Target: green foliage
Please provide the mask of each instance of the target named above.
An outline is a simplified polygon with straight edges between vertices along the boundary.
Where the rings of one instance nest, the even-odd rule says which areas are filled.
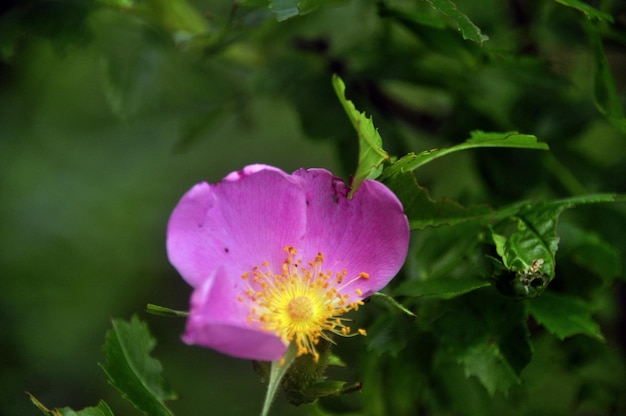
[[[355,193],[362,182],[366,179],[375,179],[380,175],[383,162],[388,159],[388,155],[382,148],[382,139],[374,125],[371,117],[366,117],[365,113],[360,113],[355,107],[353,103],[345,98],[345,85],[339,76],[334,75],[332,80],[334,88],[341,103],[358,135],[359,149],[359,157],[358,166],[351,183],[350,197]]]
[[[556,254],[558,249],[559,239],[557,232],[557,222],[562,211],[578,204],[616,201],[616,197],[612,195],[592,195],[583,197],[551,202],[544,202],[536,204],[529,203],[513,209],[514,213],[507,209],[503,210],[507,215],[512,214],[495,226],[506,230],[511,224],[513,229],[508,235],[502,235],[492,229],[491,236],[495,245],[496,251],[501,260],[495,260],[497,269],[493,277],[496,281],[496,285],[503,293],[523,297],[534,297],[540,295],[555,276],[556,262]]]
[[[430,226],[453,225],[461,223],[466,221],[486,218],[493,212],[488,206],[480,205],[469,207],[464,207],[457,202],[453,200],[443,198],[438,200],[433,200],[430,196],[427,189],[418,184],[413,173],[409,171],[396,174],[384,181],[396,194],[403,204],[405,211],[410,223],[411,229],[418,230]]]
[[[125,314],[149,302],[177,306],[177,310],[149,304],[147,310],[159,316],[185,316],[189,293],[167,264],[163,250],[164,225],[181,189],[206,178],[209,182],[246,163],[270,163],[291,171],[301,166],[323,166],[352,181],[352,193],[364,179],[379,179],[400,198],[413,231],[406,267],[382,293],[351,316],[369,335],[346,340],[338,338],[330,369],[316,369],[303,385],[297,377],[278,379],[272,387],[288,391],[276,395],[271,414],[416,415],[626,414],[626,363],[624,337],[625,190],[624,2],[558,0],[548,2],[428,0],[416,2],[308,0],[30,0],[5,9],[0,17],[0,256],[5,282],[1,314],[0,414],[29,414],[28,410],[50,415],[112,415],[105,401],[77,412],[68,408],[49,410],[32,396],[24,400],[24,389],[46,402],[98,403],[101,396],[117,410],[115,399],[105,382],[102,392],[88,369],[98,356],[97,338],[111,315]],[[142,413],[204,414],[208,409],[226,409],[220,415],[255,414],[261,408],[263,390],[247,364],[199,349],[191,349],[177,340],[183,320],[159,319],[160,351],[186,400],[164,404],[175,397],[161,377],[161,364],[151,356],[155,341],[143,322],[114,320],[105,345],[106,363],[102,365],[113,384]],[[287,402],[309,403],[293,409]],[[363,387],[362,395],[345,394]]]
[[[569,296],[547,293],[528,302],[529,313],[541,324],[549,331],[562,340],[570,336],[578,334],[582,334],[602,340],[604,339],[597,322],[593,319],[592,315],[593,311],[587,303],[582,300]]]
[[[173,415],[163,402],[177,398],[176,394],[171,390],[162,377],[161,373],[162,369],[160,362],[149,355],[156,343],[149,331],[146,324],[142,322],[135,316],[128,322],[117,320],[112,321],[113,327],[107,334],[106,341],[103,350],[107,360],[101,366],[106,373],[111,384],[138,409],[147,415],[159,415],[168,416]]]

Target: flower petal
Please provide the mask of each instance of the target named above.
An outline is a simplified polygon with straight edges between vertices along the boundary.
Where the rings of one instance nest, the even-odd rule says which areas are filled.
[[[282,357],[287,347],[276,335],[260,329],[257,325],[253,325],[246,320],[251,311],[249,306],[236,300],[241,291],[239,282],[230,278],[223,268],[219,268],[211,278],[207,279],[194,290],[191,300],[191,308],[183,338],[184,342],[211,348],[232,356],[248,359],[267,361],[277,360]]]
[[[403,264],[407,255],[409,239],[409,226],[400,201],[388,188],[379,182],[371,180],[364,181],[351,200],[347,199],[348,189],[343,182],[324,169],[301,169],[292,174],[300,179],[306,195],[307,212],[306,249],[307,256],[312,256],[321,251],[325,257],[324,268],[338,272],[345,268],[348,273],[346,281],[353,279],[363,272],[369,274],[369,279],[361,279],[345,287],[345,293],[360,289],[363,293],[352,298],[363,298],[384,287],[397,273]]]
[[[220,183],[213,185],[200,183],[185,194],[170,217],[167,234],[167,248],[169,259],[186,281],[195,287],[203,283],[218,267],[223,266],[230,278],[237,279],[245,272],[265,261],[273,265],[281,265],[285,258],[284,246],[299,245],[304,236],[306,220],[305,213],[306,209],[301,187],[296,180],[279,169],[261,165],[252,165],[240,171],[232,173]]]

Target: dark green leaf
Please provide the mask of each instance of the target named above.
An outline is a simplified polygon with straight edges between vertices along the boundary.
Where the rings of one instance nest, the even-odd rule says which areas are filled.
[[[621,276],[622,267],[621,260],[621,254],[617,248],[612,246],[599,235],[591,231],[579,228],[572,224],[562,224],[559,228],[563,240],[567,245],[567,249],[565,253],[561,247],[561,255],[571,257],[574,262],[585,269],[605,279],[609,280]]]
[[[580,0],[555,0],[556,2],[561,4],[578,10],[582,12],[587,18],[591,20],[595,19],[600,20],[605,20],[612,23],[614,18],[608,13],[603,12]]]
[[[463,366],[466,376],[475,376],[492,396],[498,391],[506,394],[511,386],[519,384],[521,372],[530,361],[532,350],[529,340],[525,312],[521,303],[512,301],[508,298],[501,296],[494,291],[485,289],[473,292],[449,301],[432,303],[430,307],[420,310],[421,322],[427,322],[432,320],[431,329],[440,340],[441,345],[447,352],[449,357]]]
[[[374,352],[380,356],[387,353],[394,357],[406,347],[410,335],[416,331],[414,321],[406,319],[394,319],[390,320],[388,316],[381,316],[376,320],[367,329],[367,334],[366,341],[368,351]]]
[[[119,320],[112,320],[113,328],[107,334],[106,341],[103,350],[107,359],[105,364],[101,364],[109,379],[110,383],[122,393],[133,405],[146,414],[152,416],[171,416],[172,414],[163,401],[177,398],[175,394],[169,387],[162,377],[161,373],[162,369],[160,362],[149,355],[156,343],[148,330],[147,325],[134,316],[130,322]]]
[[[457,63],[463,63],[470,66],[474,65],[479,61],[483,51],[477,43],[469,43],[462,39],[454,32],[449,29],[450,23],[450,19],[440,13],[425,13],[391,7],[385,2],[378,2],[378,13],[381,18],[389,19],[404,27],[423,43],[425,47],[434,52],[452,58]]]
[[[467,16],[459,11],[454,3],[450,0],[425,0],[435,9],[452,19],[456,26],[456,27],[461,33],[464,39],[473,41],[478,43],[482,43],[490,38],[482,34],[481,30],[475,25],[471,21]]]
[[[333,86],[340,101],[358,135],[359,145],[359,162],[351,184],[352,188],[350,192],[350,196],[354,194],[364,179],[376,179],[380,174],[383,162],[389,158],[388,154],[382,149],[382,139],[374,125],[371,117],[368,118],[364,113],[359,112],[351,101],[345,98],[345,85],[339,76],[334,75],[332,79]]]
[[[560,214],[564,209],[573,207],[580,204],[615,201],[621,197],[609,194],[599,194],[570,198],[556,201],[533,204],[524,204],[504,210],[494,216],[501,217],[506,212],[506,219],[493,229],[491,234],[497,253],[502,260],[502,264],[509,273],[500,271],[495,275],[496,285],[504,293],[524,297],[533,297],[542,293],[550,282],[555,276],[555,258],[558,247],[559,239],[556,228]]]
[[[616,90],[615,83],[602,43],[598,28],[591,24],[587,25],[590,40],[591,39],[594,56],[594,94],[596,105],[599,109],[612,124],[622,132],[626,134],[626,119],[624,109]]]
[[[446,199],[432,200],[427,189],[420,186],[417,182],[412,172],[402,172],[387,178],[384,182],[398,197],[402,203],[406,214],[410,223],[411,229],[422,229],[428,227],[435,227],[443,225],[454,225],[471,220],[487,218],[491,215],[492,211],[488,206],[474,206],[466,208],[452,200]]]
[[[476,148],[516,148],[540,150],[549,150],[548,144],[538,142],[536,136],[521,134],[514,132],[499,133],[491,132],[473,131],[470,138],[463,143],[448,148],[427,150],[419,154],[410,153],[385,168],[381,178],[389,177],[395,173],[415,170],[419,167],[438,158],[457,151]]]
[[[541,296],[528,301],[528,310],[531,315],[550,332],[562,340],[573,335],[582,334],[601,340],[605,340],[598,324],[592,317],[592,311],[589,304],[581,299],[565,295],[558,294],[546,292]]]
[[[484,342],[475,345],[470,348],[460,357],[460,362],[463,364],[466,377],[476,376],[491,395],[498,391],[505,393],[514,385],[520,384],[521,380],[503,354],[499,346],[495,343]]]
[[[470,277],[466,278],[461,278],[441,277],[424,280],[413,279],[404,282],[394,291],[394,295],[399,296],[403,296],[420,297],[425,296],[446,299],[450,299],[483,287],[489,286],[490,282],[478,277]]]

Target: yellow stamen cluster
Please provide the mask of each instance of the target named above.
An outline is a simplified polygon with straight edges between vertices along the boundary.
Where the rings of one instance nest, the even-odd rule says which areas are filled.
[[[238,297],[239,301],[251,304],[251,312],[248,318],[249,322],[260,322],[263,330],[273,332],[289,343],[295,342],[298,348],[298,356],[310,353],[315,361],[320,359],[315,347],[321,338],[333,342],[325,331],[342,336],[354,336],[350,327],[345,324],[349,319],[339,317],[350,310],[356,310],[364,303],[359,300],[353,301],[349,300],[350,295],[342,292],[343,288],[357,280],[370,278],[366,273],[361,273],[349,282],[343,283],[348,273],[345,269],[336,273],[322,270],[324,259],[323,253],[318,253],[314,260],[305,263],[300,259],[296,259],[297,250],[290,246],[284,248],[288,256],[279,271],[273,271],[267,262],[253,268],[251,273],[246,273],[241,277],[247,281],[248,287],[243,296]],[[363,292],[358,288],[353,291],[361,298]],[[359,329],[357,334],[366,335],[365,330]]]

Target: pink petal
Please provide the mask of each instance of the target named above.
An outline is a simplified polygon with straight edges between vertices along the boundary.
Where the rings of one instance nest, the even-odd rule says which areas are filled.
[[[239,279],[242,274],[265,261],[273,265],[281,265],[285,258],[284,246],[300,245],[304,237],[306,220],[305,213],[306,207],[300,186],[291,176],[275,168],[257,164],[229,175],[226,180],[214,185],[201,183],[193,187],[179,202],[169,220],[167,235],[167,248],[169,259],[186,281],[195,287],[201,284],[220,266],[224,267],[229,279]]]
[[[377,181],[365,180],[350,201],[347,197],[348,189],[343,182],[324,169],[301,169],[292,174],[300,179],[305,191],[307,208],[306,252],[309,257],[321,251],[325,257],[323,268],[337,272],[344,269],[348,272],[346,282],[364,272],[369,275],[369,279],[361,279],[345,288],[344,293],[348,293],[358,288],[364,293],[353,298],[363,298],[383,288],[397,274],[404,262],[408,251],[409,233],[409,225],[401,204],[395,195],[385,186]]]
[[[283,355],[287,347],[278,337],[271,333],[261,330],[258,326],[247,322],[247,318],[250,313],[250,306],[236,300],[242,291],[240,282],[229,277],[223,268],[219,268],[214,275],[194,290],[191,301],[191,308],[183,338],[186,343],[208,347],[229,355],[242,358],[265,361],[279,360]]]

